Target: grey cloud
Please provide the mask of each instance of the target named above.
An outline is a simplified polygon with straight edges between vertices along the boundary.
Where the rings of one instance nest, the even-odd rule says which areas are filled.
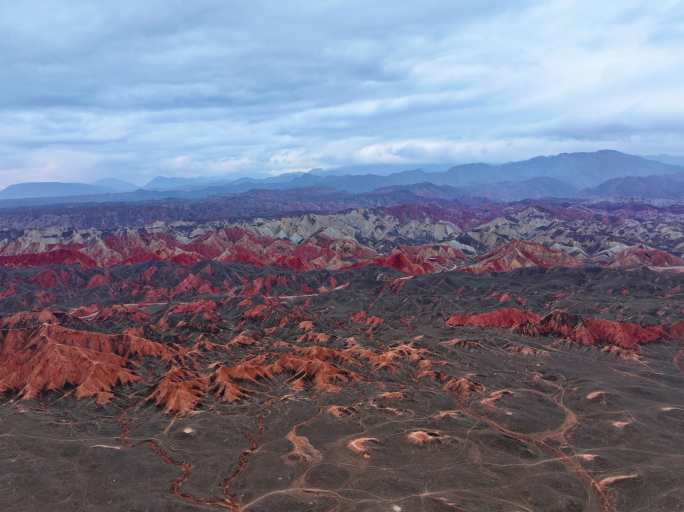
[[[28,0],[0,5],[0,53],[4,78],[0,85],[0,185],[19,179],[89,179],[113,174],[142,182],[158,174],[254,174],[369,161],[460,161],[481,156],[499,160],[567,150],[615,147],[634,152],[683,153],[674,134],[682,133],[683,5],[678,1],[649,2],[638,0],[600,3],[592,2],[479,0],[475,1],[427,0],[422,2],[354,1],[237,2],[160,0],[107,2]]]

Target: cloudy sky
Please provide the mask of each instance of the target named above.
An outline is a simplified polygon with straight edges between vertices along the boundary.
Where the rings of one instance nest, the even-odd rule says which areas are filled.
[[[684,0],[546,0],[428,0],[400,2],[393,0],[298,1],[226,0],[119,0],[112,2],[69,0],[24,0],[0,4],[0,185],[29,180],[91,180],[114,176],[141,184],[154,176],[253,175],[362,163],[501,161],[566,151],[613,148],[635,153],[684,154]]]

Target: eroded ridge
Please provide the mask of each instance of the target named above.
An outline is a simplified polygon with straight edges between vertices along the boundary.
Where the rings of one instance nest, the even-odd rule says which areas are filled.
[[[590,280],[583,264],[550,269],[531,268],[494,274],[463,271],[405,274],[374,264],[345,270],[301,272],[213,261],[181,265],[164,261],[112,268],[109,280],[80,292],[78,283],[87,283],[101,271],[71,266],[22,270],[14,294],[3,299],[6,309],[0,324],[0,449],[9,489],[25,488],[22,478],[41,479],[49,495],[0,494],[0,502],[8,510],[70,510],[85,502],[101,510],[229,510],[233,511],[540,510],[675,510],[683,504],[681,481],[671,476],[683,470],[684,373],[682,369],[684,274],[664,274],[661,270],[593,268]],[[58,286],[41,289],[20,283],[35,279],[60,279]],[[518,246],[517,261],[531,248]]]

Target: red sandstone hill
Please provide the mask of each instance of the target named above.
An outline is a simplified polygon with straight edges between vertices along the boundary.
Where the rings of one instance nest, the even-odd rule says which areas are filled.
[[[444,244],[434,244],[432,245],[408,246],[400,247],[392,251],[389,255],[376,258],[372,261],[377,265],[393,268],[403,273],[413,275],[419,275],[443,271],[452,269],[465,259],[465,255],[459,250],[451,246]]]
[[[204,261],[237,262],[256,266],[288,268],[299,271],[348,269],[372,264],[388,266],[413,276],[457,268],[471,273],[502,272],[528,267],[575,267],[589,261],[613,268],[640,266],[683,266],[684,247],[677,234],[682,222],[682,208],[613,203],[597,204],[522,202],[507,204],[492,203],[452,204],[401,204],[389,208],[361,209],[335,213],[302,213],[288,216],[230,222],[224,220],[212,222],[197,221],[190,213],[178,223],[116,224],[107,228],[74,228],[79,211],[61,221],[9,224],[0,238],[0,267],[31,267],[51,265],[72,265],[104,268],[145,262],[166,261],[185,266]],[[551,248],[574,246],[582,260]],[[628,248],[616,255],[611,252],[617,242]],[[99,277],[90,286],[106,284]],[[475,261],[469,260],[476,255],[482,255]]]
[[[73,393],[76,399],[94,398],[100,405],[112,401],[115,388],[132,384],[151,387],[147,399],[171,413],[187,413],[193,410],[205,395],[212,395],[222,401],[231,402],[247,397],[249,386],[262,386],[280,377],[293,390],[300,391],[307,387],[318,393],[338,393],[344,385],[362,380],[359,370],[366,367],[366,371],[397,373],[402,365],[422,379],[442,379],[434,370],[427,350],[415,347],[412,343],[401,343],[375,348],[364,347],[349,339],[346,349],[322,346],[330,341],[330,335],[315,332],[312,321],[300,321],[297,327],[305,332],[294,346],[286,342],[261,343],[261,335],[239,334],[223,344],[213,342],[205,336],[195,337],[192,345],[168,345],[140,337],[129,331],[122,334],[112,334],[74,329],[63,326],[54,314],[46,311],[38,313],[24,312],[9,316],[2,321],[3,330],[0,336],[0,393],[15,392],[21,399],[35,399],[45,392]],[[166,319],[174,315],[188,318],[209,305],[205,301],[201,304],[193,303],[172,305],[155,327],[164,332],[170,330]],[[259,354],[226,361],[227,351],[259,348]],[[144,373],[146,365],[154,369],[165,368],[159,378]],[[366,324],[378,323],[378,317],[368,317]],[[74,310],[75,318],[90,311]],[[214,315],[214,307],[209,307],[209,314]],[[62,319],[69,321],[69,315],[62,315]]]
[[[73,386],[76,398],[96,397],[98,403],[106,403],[113,397],[112,390],[116,385],[137,382],[140,378],[129,365],[129,359],[150,356],[168,359],[172,353],[164,345],[130,334],[113,335],[95,332],[78,331],[60,326],[48,315],[42,314],[31,318],[18,317],[9,320],[8,325],[29,321],[49,320],[33,328],[10,328],[5,331],[0,344],[0,366],[3,370],[0,380],[0,392],[15,390],[24,398],[36,398],[41,392],[59,390]]]
[[[538,267],[544,268],[565,267],[577,267],[582,265],[581,261],[559,250],[555,250],[536,243],[516,240],[500,246],[482,257],[474,264],[461,269],[463,271],[475,273],[496,272],[507,272],[521,268]]]
[[[542,318],[535,313],[515,308],[503,308],[492,311],[474,314],[453,314],[447,321],[447,325],[453,327],[462,326],[492,328],[512,328],[527,323],[537,323]]]
[[[513,329],[522,334],[532,336],[551,336],[564,338],[586,345],[608,344],[630,349],[642,344],[679,337],[681,329],[678,324],[669,327],[660,325],[644,326],[634,323],[584,317],[577,315],[572,315],[562,311],[555,311],[543,317],[533,312],[512,308],[502,308],[493,311],[473,314],[453,314],[447,321],[447,325],[454,327],[465,326],[487,328],[502,328]]]
[[[30,267],[50,265],[60,265],[79,264],[84,267],[94,267],[98,265],[94,260],[85,254],[81,253],[77,248],[69,248],[67,249],[56,249],[48,252],[7,255],[0,256],[0,267]]]
[[[609,261],[605,265],[612,268],[625,268],[641,266],[668,267],[684,266],[684,259],[678,257],[665,251],[646,247],[635,246],[624,249],[617,254]]]
[[[187,242],[171,234],[141,231],[125,231],[101,237],[90,237],[87,243],[66,242],[57,246],[14,243],[6,245],[3,250],[6,255],[0,255],[0,266],[13,267],[29,267],[51,265],[78,264],[86,268],[133,264],[151,261],[169,261],[179,265],[191,265],[201,261],[237,262],[262,267],[278,267],[301,271],[320,270],[335,270],[365,266],[373,264],[393,268],[405,273],[417,275],[451,269],[465,257],[461,251],[447,244],[435,244],[399,246],[386,255],[380,255],[374,250],[350,239],[335,239],[321,235],[309,238],[297,244],[287,240],[268,237],[240,227],[227,227],[206,232]],[[107,283],[104,276],[87,285],[93,287]]]

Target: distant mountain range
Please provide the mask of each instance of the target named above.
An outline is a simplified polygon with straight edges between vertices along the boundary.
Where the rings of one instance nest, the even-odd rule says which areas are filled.
[[[565,182],[552,178],[539,177],[517,182],[511,181],[488,184],[473,185],[458,187],[453,187],[449,185],[438,185],[428,182],[406,185],[399,185],[383,187],[374,190],[369,194],[389,194],[408,193],[418,197],[438,199],[449,199],[482,198],[497,201],[513,201],[523,199],[556,198],[563,197],[567,198],[576,197],[578,190],[573,186]]]
[[[76,202],[121,202],[172,198],[183,199],[198,199],[209,196],[238,194],[257,189],[283,190],[290,189],[325,188],[353,194],[382,193],[402,193],[452,199],[476,197],[499,201],[546,198],[628,198],[684,200],[684,167],[610,150],[589,153],[566,153],[548,157],[542,156],[523,161],[495,165],[482,163],[467,164],[450,167],[438,164],[426,164],[413,169],[405,165],[378,165],[347,167],[329,170],[315,170],[305,173],[291,173],[261,179],[249,178],[238,179],[197,177],[183,178],[157,177],[141,188],[119,180],[103,180],[92,184],[51,182],[14,184],[0,191],[0,206],[9,207]]]
[[[0,191],[0,200],[5,199],[42,198],[63,197],[80,196],[115,193],[128,192],[136,189],[136,186],[120,180],[112,179],[105,179],[92,184],[73,182],[26,182],[11,185]]]
[[[617,197],[622,198],[684,200],[684,172],[680,173],[665,175],[657,175],[642,177],[624,177],[611,179],[593,188],[584,191],[584,196],[595,197]]]
[[[584,188],[596,186],[609,179],[627,176],[645,176],[681,172],[684,168],[614,151],[604,150],[592,153],[567,153],[549,157],[536,157],[528,160],[497,165],[479,163],[459,165],[442,172],[427,172],[421,169],[399,172],[384,176],[374,174],[333,176],[327,175],[308,174],[294,178],[287,184],[298,187],[325,186],[351,192],[366,192],[385,186],[406,185],[425,182],[456,187],[509,182],[515,182],[538,178],[549,178],[563,182],[577,188]]]
[[[684,156],[680,155],[673,155],[661,154],[659,155],[650,155],[644,156],[644,158],[672,165],[684,167]]]

